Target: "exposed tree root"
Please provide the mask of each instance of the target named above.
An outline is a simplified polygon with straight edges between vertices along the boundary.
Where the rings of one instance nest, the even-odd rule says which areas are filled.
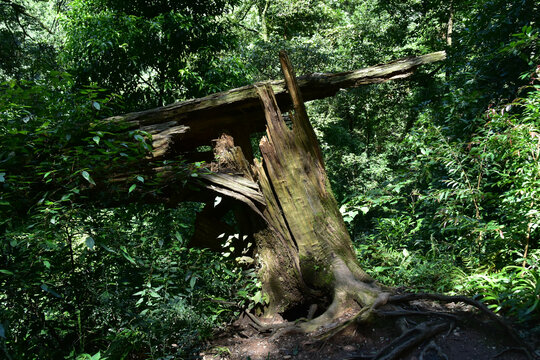
[[[402,358],[403,354],[419,344],[449,328],[449,323],[433,322],[424,322],[411,329],[407,330],[399,337],[395,339],[376,354],[377,355],[371,356],[361,355],[347,358],[347,360],[365,360],[369,359],[374,360],[392,360]],[[431,344],[427,346],[429,348]],[[437,349],[439,348],[435,345]]]
[[[373,307],[365,307],[359,311],[356,315],[349,319],[334,326],[318,336],[317,339],[320,340],[326,340],[336,335],[345,329],[353,323],[358,322],[362,322],[366,320],[370,316],[373,311]]]
[[[246,314],[252,322],[252,326],[260,332],[272,332],[272,338],[276,338],[291,332],[296,332],[309,333],[317,331],[322,331],[316,339],[321,340],[330,338],[340,332],[354,322],[365,322],[377,308],[385,304],[391,293],[383,292],[375,285],[354,280],[352,280],[352,276],[347,276],[344,281],[342,276],[339,286],[336,287],[333,301],[325,312],[316,318],[312,319],[317,308],[315,304],[311,306],[307,317],[299,319],[293,323],[289,322],[277,324],[264,324],[256,317],[252,314],[246,311]],[[341,318],[344,312],[354,300],[365,306],[356,314],[344,321]],[[368,300],[369,304],[365,305]]]
[[[318,306],[317,304],[312,304],[309,309],[307,317],[307,320],[312,320],[317,310]]]
[[[436,344],[434,340],[432,340],[422,351],[420,355],[419,360],[426,360],[426,357],[429,356],[428,359],[433,359],[433,351],[437,357],[442,360],[448,360],[448,356],[444,353],[440,347]]]
[[[435,316],[449,318],[455,320],[459,320],[459,317],[453,314],[445,312],[423,311],[401,310],[386,311],[378,310],[374,313],[379,316],[395,317],[406,316]]]
[[[451,313],[434,311],[415,311],[397,308],[392,305],[417,300],[432,300],[444,302],[461,302],[475,307],[502,327],[520,347],[508,348],[493,357],[497,358],[509,351],[522,351],[531,359],[539,359],[532,346],[522,340],[514,329],[502,318],[495,314],[480,302],[464,296],[452,296],[425,293],[392,295],[381,290],[375,300],[370,304],[365,305],[353,316],[343,320],[343,311],[346,304],[351,304],[351,298],[360,303],[359,298],[366,299],[365,295],[361,297],[355,297],[350,290],[354,288],[361,288],[365,290],[366,284],[351,287],[349,282],[346,292],[343,287],[337,288],[332,304],[324,313],[315,319],[311,319],[317,306],[311,305],[308,317],[296,321],[277,324],[264,324],[256,317],[248,312],[245,314],[251,319],[253,327],[261,332],[271,332],[273,339],[292,332],[301,333],[310,333],[317,332],[315,339],[321,342],[326,341],[353,324],[365,322],[373,316],[393,316],[406,318],[412,316],[431,316],[449,318],[453,322],[428,321],[415,326],[409,330],[407,322],[403,327],[401,335],[373,356],[359,356],[348,359],[390,360],[401,358],[405,352],[433,337],[445,330],[452,331],[455,321],[459,321],[461,317]],[[420,352],[420,359],[427,358],[434,354],[441,359],[447,359],[447,357],[433,340]],[[372,292],[377,285],[367,284]],[[385,311],[380,307],[391,308]]]
[[[449,328],[449,323],[433,322],[426,322],[420,324],[413,328],[405,332],[399,337],[393,341],[379,352],[374,358],[374,360],[390,360],[399,358],[401,354],[415,346]]]
[[[321,339],[328,338],[338,333],[352,323],[356,321],[364,321],[372,315],[373,311],[386,303],[391,294],[387,289],[381,286],[368,277],[364,282],[364,276],[356,264],[346,264],[341,258],[336,257],[332,263],[335,281],[333,298],[332,302],[326,311],[316,318],[302,324],[301,327],[305,332],[313,332],[322,328],[327,329],[321,337]],[[340,319],[354,301],[363,308],[356,315],[344,321]]]
[[[399,303],[422,299],[446,302],[462,302],[473,306],[479,309],[482,313],[486,314],[489,318],[499,324],[512,338],[515,342],[522,346],[523,350],[530,359],[538,359],[540,358],[535,352],[531,345],[523,340],[517,333],[513,327],[507,323],[504,319],[493,312],[482,303],[478,301],[465,296],[451,296],[439,294],[422,293],[410,294],[402,294],[389,297],[388,303]]]
[[[352,324],[365,322],[373,316],[432,316],[450,318],[454,320],[459,320],[458,316],[444,312],[418,311],[413,311],[400,308],[396,308],[394,304],[406,303],[415,300],[433,300],[441,302],[461,302],[472,306],[478,309],[496,323],[500,325],[523,350],[530,359],[539,359],[531,345],[525,342],[509,324],[501,317],[494,313],[482,303],[478,301],[465,296],[451,296],[439,294],[421,293],[397,294],[373,281],[365,280],[359,275],[355,264],[346,264],[341,258],[337,257],[332,261],[332,269],[334,277],[334,291],[332,303],[321,315],[312,319],[316,309],[312,304],[307,319],[300,319],[293,323],[289,322],[277,324],[263,324],[252,314],[245,312],[253,323],[253,327],[262,332],[272,332],[272,339],[291,332],[312,333],[318,341],[327,340],[344,330]],[[377,354],[373,359],[394,359],[407,350],[416,345],[451,327],[449,323],[431,321],[420,324],[405,332]],[[353,317],[345,315],[356,302],[361,308]],[[428,350],[438,350],[434,344]]]
[[[252,326],[258,331],[262,333],[271,332],[273,332],[279,329],[291,327],[295,327],[294,323],[287,322],[283,323],[275,324],[264,324],[255,316],[248,311],[245,311],[245,313],[252,322]]]

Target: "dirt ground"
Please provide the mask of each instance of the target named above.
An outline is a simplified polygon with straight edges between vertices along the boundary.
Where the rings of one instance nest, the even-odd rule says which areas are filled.
[[[435,311],[450,314],[445,316],[424,315],[390,316],[379,316],[369,324],[352,325],[333,337],[322,340],[318,339],[319,333],[310,335],[280,331],[264,333],[254,329],[246,315],[225,331],[217,335],[208,345],[207,350],[199,355],[205,360],[268,360],[272,359],[315,360],[375,359],[376,354],[383,358],[379,352],[407,331],[424,322],[448,324],[443,331],[402,353],[394,359],[417,360],[467,360],[502,359],[515,360],[528,359],[527,355],[502,327],[479,314],[474,308],[461,304],[452,303],[444,305],[427,301],[417,301],[410,304],[407,311]],[[536,349],[540,359],[540,334],[531,334],[526,328],[519,331],[525,335],[526,341]],[[405,340],[408,336],[402,336],[401,341]]]

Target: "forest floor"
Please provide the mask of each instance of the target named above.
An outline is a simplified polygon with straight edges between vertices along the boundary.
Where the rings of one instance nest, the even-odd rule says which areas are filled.
[[[424,322],[439,322],[448,324],[445,330],[391,359],[418,360],[467,360],[502,359],[515,360],[528,359],[527,355],[502,327],[477,312],[475,308],[459,303],[452,303],[444,305],[430,301],[414,301],[410,305],[407,310],[427,312],[445,312],[445,316],[426,315],[418,316],[378,316],[369,324],[352,325],[339,333],[324,340],[319,340],[317,334],[283,333],[262,333],[251,326],[249,318],[245,316],[224,331],[216,335],[208,345],[207,350],[199,354],[203,360],[268,360],[266,359],[317,360],[374,359],[381,350],[390,348],[393,341],[401,337],[400,342],[406,341],[407,335],[402,335],[408,330]],[[540,338],[528,334],[528,342],[533,348],[540,349]],[[522,329],[521,333],[526,333],[526,329]],[[355,314],[351,311],[350,316]]]

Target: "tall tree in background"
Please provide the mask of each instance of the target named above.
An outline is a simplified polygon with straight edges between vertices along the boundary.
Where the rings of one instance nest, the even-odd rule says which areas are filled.
[[[81,84],[95,83],[124,96],[127,105],[131,110],[143,107],[158,106],[188,97],[199,96],[221,89],[215,86],[237,86],[238,77],[219,62],[219,55],[233,47],[235,40],[220,18],[226,12],[231,0],[212,1],[208,0],[198,1],[183,0],[171,1],[117,1],[99,0],[83,1],[72,1],[64,23],[66,38],[64,60]]]

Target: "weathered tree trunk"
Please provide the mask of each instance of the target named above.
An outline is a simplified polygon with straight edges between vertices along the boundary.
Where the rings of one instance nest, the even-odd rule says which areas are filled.
[[[305,326],[309,329],[322,324],[339,315],[346,305],[354,301],[363,306],[370,306],[386,295],[381,287],[359,267],[348,233],[329,184],[320,150],[313,130],[308,120],[302,99],[286,54],[282,53],[281,58],[288,90],[295,110],[291,116],[293,123],[292,130],[288,128],[283,119],[272,89],[269,85],[257,88],[267,123],[267,133],[260,143],[262,161],[256,160],[250,170],[238,147],[231,146],[227,157],[237,163],[246,177],[257,182],[265,199],[266,206],[258,215],[262,222],[254,236],[256,240],[260,279],[270,302],[266,315],[273,315],[301,305],[319,304],[329,306],[324,314]]]
[[[451,0],[449,6],[449,12],[447,26],[446,36],[447,46],[450,47],[452,46],[452,41],[453,31],[454,23],[453,25],[454,19],[454,14],[453,1]]]

